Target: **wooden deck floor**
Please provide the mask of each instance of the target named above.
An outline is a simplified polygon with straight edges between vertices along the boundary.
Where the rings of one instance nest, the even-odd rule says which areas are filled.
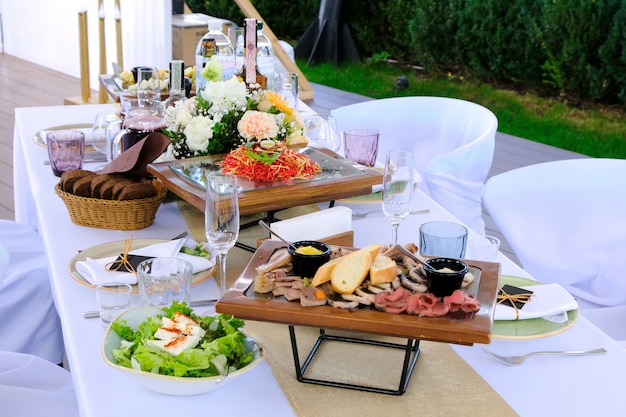
[[[80,96],[80,84],[78,79],[5,54],[0,55],[0,219],[14,219],[12,159],[12,147],[14,124],[14,108],[19,107],[57,105],[62,105],[65,97]],[[586,156],[497,132],[495,154],[490,176],[526,165],[564,159],[582,158]],[[327,115],[333,108],[372,99],[368,97],[319,85],[313,84],[315,98],[308,104],[320,114]],[[484,216],[487,227],[487,233],[502,237],[485,211]],[[502,239],[502,251],[515,260],[515,256],[506,242]]]

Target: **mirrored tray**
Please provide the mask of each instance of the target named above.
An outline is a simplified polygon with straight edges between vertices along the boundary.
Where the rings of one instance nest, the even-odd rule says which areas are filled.
[[[328,180],[349,178],[364,175],[365,171],[364,167],[353,163],[346,159],[335,157],[315,148],[309,146],[298,149],[298,152],[308,156],[311,160],[320,164],[321,172],[317,174],[311,179],[292,179],[281,181],[255,181],[240,177],[238,179],[239,186],[241,192],[253,191],[303,183],[308,183]],[[206,189],[206,174],[220,170],[219,162],[224,158],[222,155],[199,160],[191,159],[172,162],[169,167],[183,179],[192,184],[202,189]]]

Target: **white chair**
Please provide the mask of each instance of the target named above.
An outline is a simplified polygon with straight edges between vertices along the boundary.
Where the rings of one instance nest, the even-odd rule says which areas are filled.
[[[624,258],[626,254],[626,160],[590,158],[550,162],[528,166],[497,175],[487,180],[484,203],[494,222],[511,246],[525,270],[538,280],[547,283],[559,283],[577,298],[581,310],[605,306],[623,306],[622,310],[626,315],[626,278],[624,270]],[[609,329],[602,323],[611,324],[601,314],[590,313],[592,320],[599,328]],[[626,330],[624,318],[612,316],[612,320],[619,322],[622,330]]]
[[[0,351],[0,400],[3,415],[10,416],[30,417],[49,416],[70,417],[79,416],[79,410],[71,376],[69,372],[61,367],[36,356],[22,353]]]
[[[64,358],[64,351],[61,324],[53,300],[48,272],[48,263],[41,237],[34,231],[18,223],[0,219],[0,351],[20,352],[39,356],[53,363],[62,363]]]
[[[441,97],[404,97],[368,101],[338,108],[333,111],[340,133],[350,127],[375,127],[380,131],[378,160],[382,161],[390,150],[405,150],[414,153],[417,169],[423,181],[419,186],[422,190],[471,228],[480,234],[484,234],[484,222],[482,218],[481,198],[485,180],[492,164],[497,124],[497,117],[489,110],[473,102]]]

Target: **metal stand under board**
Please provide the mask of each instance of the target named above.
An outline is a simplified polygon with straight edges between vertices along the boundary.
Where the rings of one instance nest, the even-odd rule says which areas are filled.
[[[297,380],[301,382],[336,387],[393,395],[400,395],[404,394],[406,390],[420,352],[419,345],[419,340],[408,339],[406,345],[373,340],[326,334],[325,329],[320,329],[320,335],[304,363],[301,366],[300,362],[294,326],[289,325],[289,329]],[[378,346],[399,349],[404,349],[405,353],[399,386],[397,390],[377,387],[354,384],[310,378],[303,376],[322,343],[326,341],[335,341]]]

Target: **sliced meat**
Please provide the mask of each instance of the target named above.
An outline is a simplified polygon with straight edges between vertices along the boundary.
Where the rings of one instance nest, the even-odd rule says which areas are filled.
[[[256,267],[257,274],[269,272],[274,270],[291,262],[291,256],[286,248],[280,248],[275,250],[266,263],[263,264]]]
[[[406,301],[412,293],[404,287],[400,287],[392,292],[387,292],[376,294],[374,300],[375,307],[380,310],[390,313],[400,313],[404,311],[406,307]]]
[[[354,294],[345,294],[341,297],[348,301],[355,301],[362,305],[368,306],[372,304],[373,304],[373,299],[374,299],[373,295],[369,296],[362,296],[352,293]]]
[[[412,291],[412,292],[425,293],[429,290],[426,284],[421,282],[416,282],[412,280],[408,277],[404,275],[400,275],[400,280],[403,286],[408,289]]]
[[[301,297],[301,289],[297,288],[288,288],[283,296],[289,301],[295,301],[300,299]]]
[[[444,297],[443,302],[449,306],[449,312],[454,312],[461,311],[467,313],[473,312],[477,312],[480,308],[480,301],[470,296],[462,290],[456,290],[449,296]]]
[[[327,298],[328,304],[335,308],[341,308],[346,309],[350,311],[353,311],[357,309],[359,305],[359,302],[354,300],[350,301],[338,294],[333,294]]]
[[[285,293],[291,288],[289,287],[281,286],[276,286],[272,291],[272,295],[273,293],[274,297],[279,297],[285,295]]]
[[[303,307],[321,306],[327,304],[327,299],[326,295],[323,290],[317,288],[313,286],[308,286],[300,291],[300,302]]]

